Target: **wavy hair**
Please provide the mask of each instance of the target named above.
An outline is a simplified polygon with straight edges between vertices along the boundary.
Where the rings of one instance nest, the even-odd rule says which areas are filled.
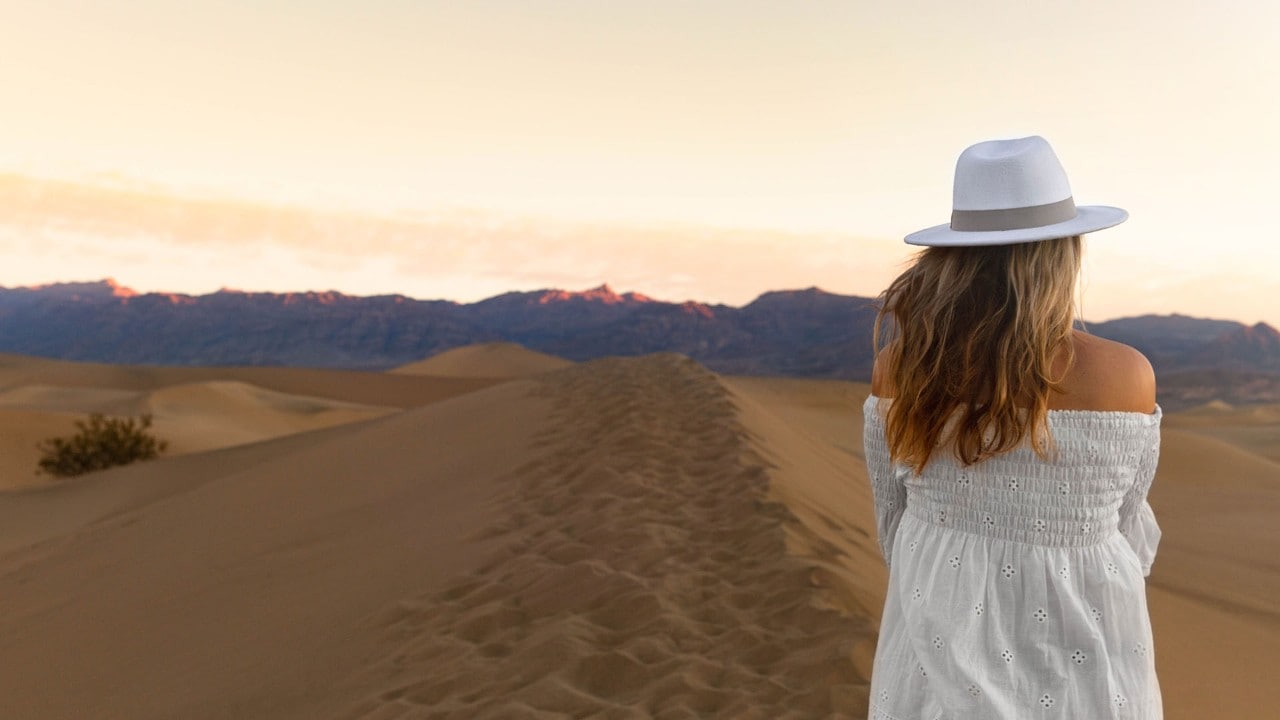
[[[1070,340],[1075,316],[1075,291],[1081,263],[1082,243],[1080,235],[1045,241],[981,247],[929,247],[917,255],[912,265],[882,292],[874,333],[877,355],[882,345],[894,395],[886,415],[886,434],[891,457],[920,473],[939,448],[951,450],[962,464],[970,465],[1014,449],[1028,438],[1037,455],[1048,458],[1054,446],[1046,427],[1050,392],[1062,392],[1059,379],[1051,375],[1056,354],[1065,351],[1068,368],[1074,357]]]

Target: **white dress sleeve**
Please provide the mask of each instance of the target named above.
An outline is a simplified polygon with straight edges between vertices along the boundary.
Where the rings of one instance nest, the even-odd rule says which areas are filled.
[[[886,565],[890,565],[894,540],[906,503],[906,489],[901,476],[891,463],[882,420],[874,399],[869,399],[864,408],[864,453],[873,493],[878,542]]]
[[[1156,417],[1149,429],[1149,435],[1139,460],[1134,482],[1123,499],[1119,512],[1119,529],[1138,557],[1144,576],[1149,575],[1156,554],[1161,532],[1152,509],[1146,499],[1153,480],[1158,462],[1160,447],[1160,409],[1157,408]]]

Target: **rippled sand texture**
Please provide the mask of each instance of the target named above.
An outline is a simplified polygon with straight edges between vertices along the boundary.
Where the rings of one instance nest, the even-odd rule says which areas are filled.
[[[865,702],[865,680],[855,672],[848,649],[867,627],[819,605],[812,564],[787,553],[784,529],[791,512],[768,498],[768,473],[740,422],[728,391],[715,376],[683,356],[663,355],[637,359],[600,361],[544,377],[536,392],[550,399],[553,409],[537,439],[535,456],[511,477],[500,502],[502,521],[482,531],[505,542],[505,551],[445,590],[400,604],[385,615],[389,645],[387,663],[370,671],[396,681],[354,718],[516,718],[520,717],[677,718],[801,718],[854,717]]]
[[[862,457],[860,408],[868,387],[847,382],[717,376],[681,355],[665,354],[570,364],[503,343],[463,348],[389,374],[282,368],[131,368],[0,356],[0,451],[17,453],[86,412],[152,410],[177,447],[169,457],[56,484],[7,475],[0,495],[0,718],[21,720],[270,718],[276,720],[426,718],[862,718],[886,574],[873,538],[871,500]],[[1271,676],[1280,664],[1280,463],[1280,417],[1275,408],[1215,405],[1167,416],[1161,465],[1151,499],[1166,534],[1148,588],[1167,718],[1269,717],[1280,696]],[[31,460],[4,455],[0,469],[30,469]]]

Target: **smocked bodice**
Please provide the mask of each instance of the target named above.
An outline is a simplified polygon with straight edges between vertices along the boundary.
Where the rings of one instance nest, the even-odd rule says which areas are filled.
[[[890,463],[879,404],[892,401],[869,396],[864,406],[865,450],[877,493],[877,503],[890,512],[905,512],[932,524],[999,539],[1049,546],[1086,546],[1101,542],[1119,530],[1128,535],[1131,529],[1121,516],[1138,507],[1129,507],[1137,489],[1144,497],[1159,451],[1160,408],[1151,414],[1124,412],[1050,410],[1047,424],[1055,446],[1045,459],[1025,445],[1005,454],[965,467],[948,452],[938,452],[920,475]]]

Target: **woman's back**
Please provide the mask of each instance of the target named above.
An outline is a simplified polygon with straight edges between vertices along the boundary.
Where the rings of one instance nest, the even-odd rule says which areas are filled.
[[[1050,410],[1047,424],[1057,450],[1048,460],[1026,446],[968,467],[941,453],[918,474],[890,462],[881,410],[890,401],[871,396],[864,407],[864,446],[875,495],[882,550],[892,569],[872,687],[872,718],[1017,718],[1046,716],[1068,718],[1159,718],[1161,711],[1143,583],[1155,554],[1160,533],[1145,499],[1158,455],[1160,413],[1060,409]]]
[[[874,337],[888,343],[876,359],[872,395],[864,407],[864,449],[875,498],[877,531],[891,575],[872,676],[871,717],[875,720],[1020,719],[1033,717],[1158,719],[1162,713],[1144,585],[1161,534],[1146,499],[1158,458],[1160,413],[1151,366],[1137,350],[1072,329],[1084,234],[1121,223],[1128,213],[1108,206],[1077,206],[1061,166],[1043,137],[977,143],[957,160],[951,222],[910,234],[906,242],[927,247],[883,292]]]

